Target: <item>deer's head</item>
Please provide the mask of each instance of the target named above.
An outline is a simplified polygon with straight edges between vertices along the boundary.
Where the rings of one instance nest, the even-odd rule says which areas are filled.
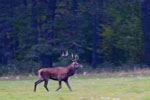
[[[72,62],[72,66],[76,69],[82,68],[84,66],[82,65],[77,62]]]
[[[80,56],[71,54],[71,58],[68,57],[69,54],[67,50],[65,54],[63,51],[62,56],[67,58],[72,61],[71,66],[75,68],[76,69],[84,67],[82,66],[84,65],[82,65],[78,63],[79,57]]]

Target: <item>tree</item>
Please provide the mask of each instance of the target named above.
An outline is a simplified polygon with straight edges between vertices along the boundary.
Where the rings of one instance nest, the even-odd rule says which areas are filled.
[[[45,37],[45,41],[46,39],[45,43],[51,45],[49,46],[54,46],[54,39],[55,25],[54,27],[55,20],[55,16],[56,4],[56,0],[46,0],[45,4],[46,2],[47,4],[47,10],[48,8],[47,13],[46,19],[47,27],[45,30],[45,34],[46,32]],[[44,54],[40,55],[40,58],[42,62],[42,64],[44,64],[48,66],[51,66],[52,68],[53,64],[53,58],[51,53],[51,55],[47,55]],[[53,50],[54,49],[50,50],[53,51]]]
[[[0,63],[5,65],[5,64],[7,65],[9,60],[14,56],[14,46],[13,42],[14,38],[14,34],[11,33],[14,33],[14,24],[13,24],[15,20],[14,12],[14,8],[16,4],[16,1],[8,0],[4,1],[1,1],[1,6],[0,4],[1,9],[0,12],[4,14],[1,14],[0,19],[1,17],[0,21],[3,23],[0,25],[1,38],[0,36],[1,39],[1,43],[2,43],[0,46],[2,54],[0,54],[2,58],[1,59]],[[7,3],[8,1],[8,5]]]
[[[47,27],[51,29],[48,29],[44,32],[46,32],[46,36],[45,36],[48,43],[52,43],[54,37],[54,33],[55,25],[54,27],[55,20],[55,16],[56,4],[56,0],[48,0],[48,6],[47,10],[48,8],[47,16],[47,20],[46,21],[48,22],[48,26],[50,27]]]
[[[150,41],[150,0],[145,0],[142,4],[142,19],[141,17],[142,22],[142,26],[144,35],[145,49],[145,60],[147,65],[150,65],[150,43],[149,45]]]
[[[101,24],[96,22],[100,20],[101,20],[102,16],[101,18],[102,14],[99,14],[100,12],[96,10],[101,10],[102,9],[102,5],[103,1],[101,0],[97,1],[97,2],[92,0],[91,2],[92,4],[91,5],[92,7],[91,8],[93,13],[92,14],[92,68],[94,68],[94,70],[97,66],[97,55],[96,57],[97,53],[96,55],[97,47],[97,39],[99,38],[95,38],[99,35],[97,35],[98,31],[98,24]],[[99,6],[96,6],[97,5]]]
[[[6,68],[15,68],[19,70],[29,69],[28,72],[38,69],[40,66],[45,67],[50,67],[55,66],[59,64],[59,58],[62,51],[69,50],[70,53],[74,53],[79,55],[82,62],[91,65],[93,69],[103,62],[107,62],[115,64],[139,64],[143,63],[144,47],[144,43],[143,39],[145,40],[145,50],[146,60],[149,60],[149,56],[150,48],[147,44],[150,42],[149,35],[149,11],[149,1],[145,0],[142,4],[142,18],[141,18],[141,4],[140,0],[1,0],[0,3],[0,44],[0,65],[2,65]],[[141,19],[142,21],[143,31],[141,27]],[[66,61],[62,61],[63,64]],[[144,32],[144,39],[143,36],[143,32]]]
[[[103,40],[102,41],[102,51],[104,61],[112,63],[116,65],[125,63],[132,64],[142,63],[143,61],[143,37],[142,39],[143,34],[141,30],[140,13],[140,2],[136,0],[128,1],[116,0],[118,1],[111,0],[109,1],[105,1],[104,8],[105,9],[103,15],[103,22],[102,26],[103,30],[102,35]]]

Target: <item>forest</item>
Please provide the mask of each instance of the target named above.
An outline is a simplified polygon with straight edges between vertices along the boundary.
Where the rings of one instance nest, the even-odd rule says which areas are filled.
[[[124,69],[126,70],[135,68],[145,68],[149,67],[150,63],[150,0],[1,0],[0,3],[0,75],[11,74],[18,74],[33,73],[37,71],[38,69],[46,67],[64,66],[71,62],[61,57],[61,53],[68,51],[70,57],[72,53],[79,56],[79,62],[83,64],[85,68],[90,68],[94,70],[98,68],[101,69],[119,70]]]

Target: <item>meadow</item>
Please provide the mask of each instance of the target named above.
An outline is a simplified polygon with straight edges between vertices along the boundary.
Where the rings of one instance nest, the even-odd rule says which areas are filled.
[[[61,88],[58,92],[54,91],[58,88],[58,83],[57,81],[49,80],[49,82],[48,87],[50,91],[48,93],[43,86],[43,83],[39,84],[37,88],[37,92],[33,92],[33,90],[34,82],[38,79],[34,78],[22,79],[0,80],[0,100],[150,100],[150,77],[148,76],[139,76],[141,75],[133,76],[125,76],[121,77],[117,76],[110,76],[106,77],[100,76],[86,76],[80,75],[82,76],[73,76],[69,81],[73,91],[71,93],[65,84],[64,82],[62,85],[62,90]]]

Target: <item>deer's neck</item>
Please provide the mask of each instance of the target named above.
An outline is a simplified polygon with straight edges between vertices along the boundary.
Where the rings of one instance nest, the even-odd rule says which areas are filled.
[[[73,65],[72,64],[67,67],[68,75],[69,76],[70,76],[74,75],[75,71],[75,69]]]

